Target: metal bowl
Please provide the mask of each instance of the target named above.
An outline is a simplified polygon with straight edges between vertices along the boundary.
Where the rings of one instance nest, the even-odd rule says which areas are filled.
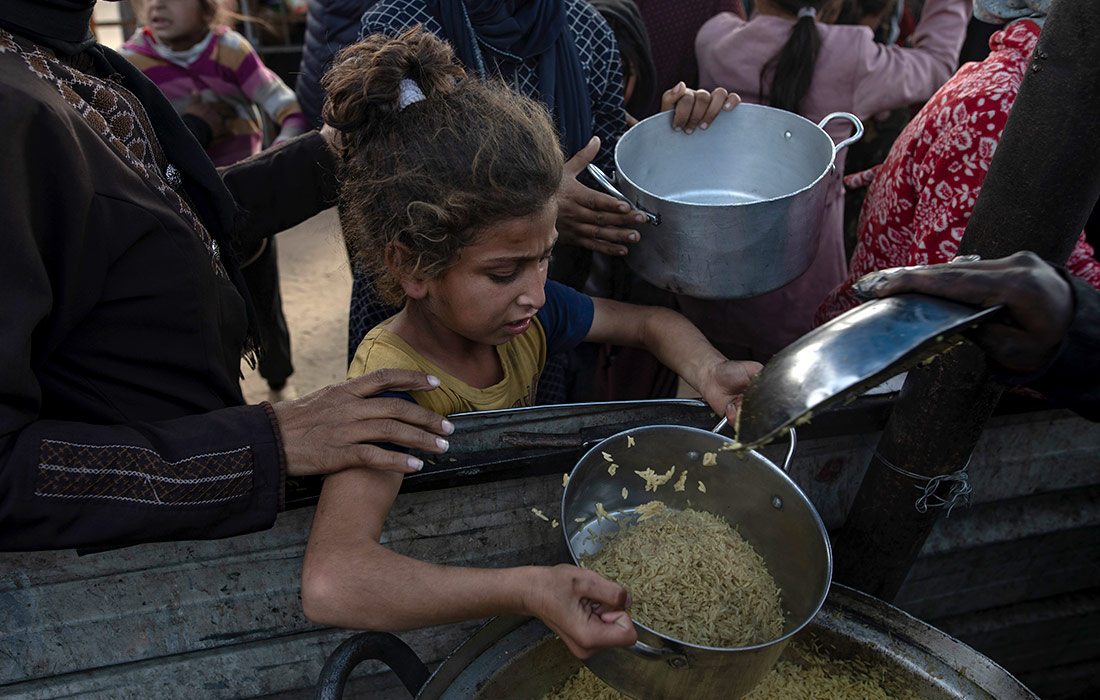
[[[600,442],[584,455],[573,470],[563,493],[562,528],[573,561],[598,550],[601,535],[613,535],[634,517],[636,507],[655,499],[678,511],[689,507],[723,516],[763,558],[781,593],[786,622],[781,637],[766,643],[737,648],[714,648],[668,637],[660,631],[635,621],[639,642],[632,647],[603,650],[585,662],[591,670],[611,686],[630,695],[657,698],[684,697],[683,688],[690,688],[692,700],[732,700],[749,691],[770,669],[790,638],[814,617],[827,596],[832,572],[831,550],[824,525],[810,501],[784,471],[756,452],[738,453],[721,449],[731,441],[713,432],[679,426],[650,426],[621,432]],[[650,467],[662,473],[673,465],[689,471],[690,487],[677,493],[669,483],[654,493],[644,491],[644,481],[633,473]],[[609,475],[607,454],[620,466],[614,477]],[[610,514],[610,518],[596,518],[598,502]],[[706,453],[713,454],[716,464],[703,466]],[[699,480],[705,483],[705,493],[696,488]]]

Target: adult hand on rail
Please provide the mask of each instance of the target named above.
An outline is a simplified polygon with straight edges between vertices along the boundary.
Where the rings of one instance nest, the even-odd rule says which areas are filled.
[[[529,570],[534,578],[524,602],[525,611],[538,617],[560,637],[574,655],[582,659],[587,658],[603,648],[630,645],[637,641],[637,634],[627,610],[631,603],[630,595],[622,586],[601,577],[595,573],[575,566],[562,564],[552,567],[533,567]]]
[[[1056,353],[1071,324],[1074,311],[1074,301],[1071,287],[1054,268],[1029,250],[996,260],[965,260],[929,266],[888,269],[868,274],[854,284],[854,289],[880,297],[909,292],[924,293],[986,308],[1003,303],[1008,312],[1005,317],[989,320],[967,335],[998,364],[1014,374],[1031,374],[1045,367]]]
[[[596,155],[600,146],[599,138],[594,136],[586,147],[573,156],[565,165],[559,195],[559,206],[556,225],[562,243],[587,248],[594,251],[616,256],[622,256],[628,253],[627,244],[640,240],[640,233],[632,227],[645,221],[644,214],[632,211],[629,205],[613,196],[591,189],[578,181],[577,176],[583,171]]]
[[[340,383],[328,386],[299,399],[276,403],[272,406],[280,429],[288,475],[295,476],[332,473],[351,467],[364,467],[406,473],[418,471],[422,466],[419,460],[406,454],[383,448],[377,443],[394,444],[430,453],[444,453],[449,445],[441,436],[453,433],[453,425],[443,417],[404,398],[375,396],[384,392],[428,391],[439,386],[439,379],[423,373],[407,370],[383,369]]]
[[[721,111],[730,111],[741,101],[739,96],[722,88],[717,88],[713,91],[688,89],[682,81],[662,95],[661,112],[674,110],[672,128],[677,131],[681,130],[690,135],[696,128],[707,129]]]

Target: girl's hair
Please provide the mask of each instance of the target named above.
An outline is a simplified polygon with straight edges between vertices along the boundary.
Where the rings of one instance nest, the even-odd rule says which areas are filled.
[[[324,121],[339,132],[336,140],[341,158],[340,206],[343,228],[355,262],[371,277],[378,295],[387,303],[399,305],[406,299],[400,281],[414,272],[433,279],[455,264],[462,248],[473,244],[484,229],[502,221],[537,214],[553,200],[561,181],[563,160],[550,115],[540,103],[513,92],[504,82],[470,77],[455,63],[452,48],[418,26],[395,38],[375,34],[337,54],[332,68],[321,81],[328,95],[323,109]],[[413,80],[426,97],[400,109],[398,102],[403,79]]]
[[[809,89],[821,43],[821,38],[813,16],[807,15],[798,18],[788,40],[781,50],[764,65],[760,73],[761,95],[768,95],[768,105],[793,112],[798,112],[802,100]],[[825,0],[773,0],[774,4],[795,15],[801,8],[811,8],[817,12],[826,4]],[[765,91],[763,87],[765,74],[774,69],[770,90]]]

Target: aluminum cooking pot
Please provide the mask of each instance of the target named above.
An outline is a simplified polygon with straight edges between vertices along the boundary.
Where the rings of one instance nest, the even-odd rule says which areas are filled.
[[[689,135],[670,129],[670,114],[663,113],[647,118],[627,131],[615,147],[615,183],[593,165],[588,169],[608,192],[646,214],[648,222],[640,227],[641,240],[631,246],[626,262],[640,277],[661,288],[703,299],[752,297],[779,288],[804,273],[816,255],[827,191],[826,175],[832,171],[837,152],[861,138],[864,129],[858,117],[848,113],[830,113],[818,125],[792,112],[759,105],[741,104],[728,113],[721,113],[708,128]],[[836,145],[822,127],[835,118],[848,119],[856,129],[851,137]]]
[[[885,602],[839,584],[832,585],[827,601],[813,621],[797,635],[797,641],[827,650],[832,659],[860,661],[873,671],[887,692],[906,690],[926,700],[1037,700],[1036,696],[1000,666],[968,646]],[[341,700],[348,676],[357,664],[370,658],[385,661],[417,700],[537,700],[578,671],[581,662],[569,653],[563,642],[537,619],[518,616],[503,616],[494,618],[459,647],[431,675],[413,651],[393,634],[374,632],[359,633],[346,640],[328,659],[319,677],[315,700]]]
[[[679,426],[651,426],[621,432],[600,442],[583,456],[571,473],[563,495],[562,527],[573,563],[598,550],[606,535],[614,535],[634,517],[635,508],[656,498],[677,511],[689,507],[723,516],[763,558],[781,593],[785,619],[782,636],[769,642],[741,648],[713,648],[669,637],[635,620],[639,641],[633,647],[605,649],[584,662],[607,684],[628,695],[653,700],[733,700],[750,691],[772,667],[790,638],[805,626],[819,610],[828,593],[832,570],[831,549],[824,525],[808,498],[786,473],[757,452],[737,453],[720,449],[731,441],[714,432]],[[689,487],[678,493],[670,484],[648,493],[634,472],[650,468],[659,473],[674,465],[689,472]],[[617,520],[595,517],[598,503]],[[608,472],[608,455],[620,467],[612,477]],[[787,459],[787,467],[794,452],[794,431]],[[704,465],[708,453],[715,458],[716,465]],[[697,488],[698,481],[705,483],[705,493]]]

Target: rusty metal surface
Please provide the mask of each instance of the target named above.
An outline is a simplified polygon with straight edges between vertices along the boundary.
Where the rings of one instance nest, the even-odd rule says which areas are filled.
[[[21,699],[72,696],[125,700],[155,697],[210,699],[268,696],[282,700],[308,698],[325,657],[351,632],[314,627],[301,616],[298,576],[312,510],[305,508],[281,514],[273,530],[228,540],[144,546],[80,557],[71,552],[0,554],[0,696]],[[1100,484],[1100,427],[1062,410],[995,416],[980,439],[974,457],[975,508],[956,511],[935,526],[900,602],[922,617],[962,619],[989,609],[1008,610],[1033,598],[1068,595],[1095,578],[1098,507],[1094,491]],[[399,495],[386,526],[385,542],[399,552],[444,563],[498,566],[561,561],[561,533],[530,513],[532,506],[553,514],[561,501],[561,473],[573,464],[560,462],[551,474]],[[843,521],[878,436],[874,426],[882,417],[849,407],[804,426],[791,472],[830,526]],[[401,634],[425,661],[437,664],[478,626],[473,622]],[[376,700],[403,700],[409,695],[374,666],[354,676],[350,688],[369,689]],[[989,631],[978,633],[994,645],[980,650],[991,655],[1018,642]],[[1019,623],[1013,628],[1040,640],[1034,628]]]

